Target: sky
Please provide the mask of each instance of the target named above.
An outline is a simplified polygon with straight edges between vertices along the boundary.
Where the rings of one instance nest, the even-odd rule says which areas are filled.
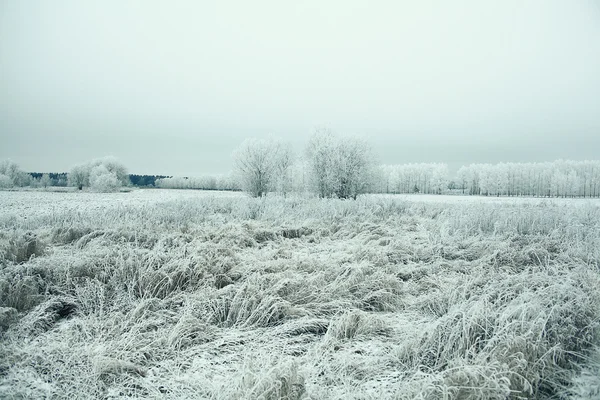
[[[107,155],[118,157],[132,173],[195,176],[228,172],[233,166],[232,152],[246,137],[275,137],[291,142],[299,155],[315,127],[326,126],[339,135],[360,136],[368,139],[380,163],[447,162],[454,171],[461,165],[480,162],[600,159],[600,0],[404,1],[281,1],[162,1],[0,0],[0,159],[10,158],[27,171],[52,172],[66,171],[75,164]]]

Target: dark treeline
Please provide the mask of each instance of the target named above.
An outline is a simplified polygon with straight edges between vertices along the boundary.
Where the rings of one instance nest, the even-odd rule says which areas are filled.
[[[34,186],[55,186],[66,187],[68,184],[68,173],[64,172],[52,172],[48,173],[36,172],[29,172],[28,174],[30,177],[30,184]]]
[[[57,181],[61,179],[67,180],[66,179],[68,174],[65,172],[56,173],[54,172],[47,173],[35,172],[30,172],[29,174],[32,178],[37,179],[41,179],[41,178],[44,174],[48,175],[50,179]]]
[[[28,174],[31,178],[31,183],[37,183],[38,185],[51,186],[68,186],[68,173],[62,172],[57,173],[55,172],[46,173],[40,172],[29,172]],[[139,187],[156,187],[156,180],[171,178],[170,176],[160,175],[147,175],[129,174],[129,179],[132,186]]]
[[[170,178],[170,176],[156,175],[145,175],[129,174],[129,178],[133,186],[142,187],[155,187],[157,179],[163,179]]]

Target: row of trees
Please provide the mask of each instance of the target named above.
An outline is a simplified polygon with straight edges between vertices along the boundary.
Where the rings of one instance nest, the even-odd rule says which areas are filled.
[[[474,164],[460,168],[454,180],[450,179],[447,164],[429,163],[375,166],[374,157],[368,143],[358,138],[339,138],[326,128],[316,131],[310,139],[302,157],[296,158],[289,147],[276,140],[266,140],[248,139],[234,152],[236,177],[241,189],[258,198],[268,192],[287,193],[291,191],[311,191],[322,197],[354,198],[361,193],[373,192],[384,193],[413,193],[442,194],[450,191],[473,195],[508,196],[589,197],[600,197],[600,161],[569,161],[561,160],[543,163],[520,163]]]
[[[149,175],[129,174],[129,178],[130,182],[133,186],[142,187],[156,187],[156,181],[160,179],[169,178],[169,176],[161,175]]]
[[[166,177],[155,180],[154,186],[158,188],[177,189],[187,189],[210,190],[238,190],[239,186],[231,174],[221,175],[213,176],[209,175],[198,177]]]
[[[473,164],[459,168],[456,180],[462,192],[475,195],[569,197],[600,197],[600,161],[574,161],[558,160],[553,162],[534,163]]]
[[[375,191],[382,193],[412,193],[441,194],[446,192],[449,186],[449,172],[447,164],[437,163],[421,163],[417,164],[389,165],[383,165],[379,167],[379,179]]]
[[[68,183],[67,177],[68,173],[48,173],[30,172],[29,174],[31,178],[30,186],[38,188],[40,187],[45,188],[53,186],[66,187]]]
[[[310,139],[303,154],[296,156],[290,146],[274,139],[263,140],[248,139],[234,152],[235,172],[225,175],[196,177],[164,177],[152,176],[151,183],[160,188],[217,190],[243,190],[258,198],[271,191],[285,195],[291,192],[312,192],[321,197],[355,198],[362,193],[415,193],[442,194],[449,191],[473,195],[504,196],[588,197],[600,197],[600,161],[559,161],[540,163],[520,163],[474,164],[460,168],[454,180],[450,181],[447,164],[430,163],[376,166],[373,154],[367,142],[362,139],[339,137],[326,129],[316,131]],[[15,162],[8,160],[0,161],[0,188],[19,186],[43,187],[69,185],[82,189],[86,186],[95,191],[114,191],[131,184],[130,178],[124,165],[111,156],[74,166],[68,174],[24,173]],[[151,181],[136,175],[138,184]]]

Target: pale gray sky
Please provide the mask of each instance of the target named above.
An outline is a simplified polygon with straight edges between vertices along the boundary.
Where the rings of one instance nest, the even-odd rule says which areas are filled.
[[[600,0],[343,1],[18,1],[0,0],[0,158],[11,158],[27,171],[66,171],[71,165],[105,155],[115,155],[134,173],[189,175],[225,172],[231,168],[231,152],[245,137],[280,136],[301,148],[314,126],[326,124],[339,134],[367,136],[383,163],[446,161],[453,167],[473,162],[600,159]]]

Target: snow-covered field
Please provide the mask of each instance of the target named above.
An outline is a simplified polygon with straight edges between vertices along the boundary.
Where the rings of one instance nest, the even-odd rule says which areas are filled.
[[[114,194],[30,192],[0,192],[0,398],[393,399],[423,399],[598,398],[600,391],[600,210],[598,200],[488,198],[453,196],[365,196],[356,201],[328,200],[301,197],[252,199],[239,193],[162,190],[139,190]]]

